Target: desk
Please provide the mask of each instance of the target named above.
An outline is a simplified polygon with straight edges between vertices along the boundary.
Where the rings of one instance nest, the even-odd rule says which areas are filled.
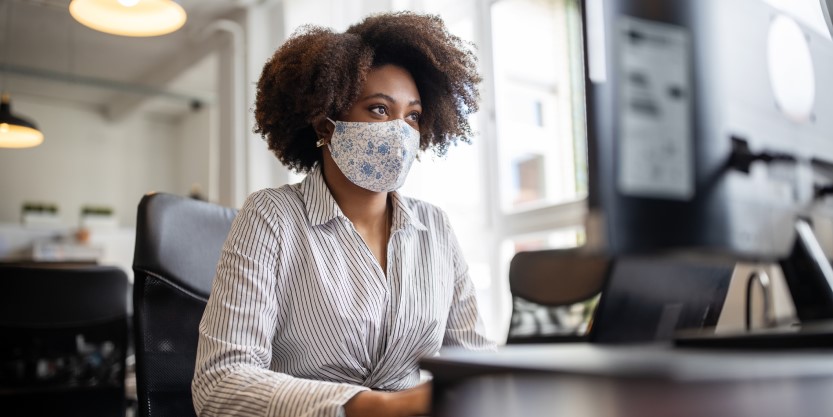
[[[714,417],[725,416],[786,417],[833,416],[833,351],[800,351],[768,352],[689,350],[660,346],[608,347],[577,343],[573,345],[539,345],[506,347],[495,353],[476,353],[461,351],[444,351],[442,356],[423,360],[422,367],[434,374],[434,410],[437,417],[496,416],[642,417],[655,416]]]

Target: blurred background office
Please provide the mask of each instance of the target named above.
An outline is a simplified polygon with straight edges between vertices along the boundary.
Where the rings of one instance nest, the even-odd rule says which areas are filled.
[[[143,193],[158,191],[187,195],[238,208],[251,191],[299,181],[301,177],[284,169],[252,131],[255,84],[265,60],[302,24],[324,25],[340,31],[372,13],[407,9],[441,15],[452,32],[476,45],[483,81],[481,108],[472,121],[477,133],[471,144],[452,147],[442,159],[428,151],[415,166],[401,192],[436,204],[448,212],[468,259],[490,336],[504,340],[511,307],[507,278],[509,259],[520,250],[574,247],[583,243],[587,180],[581,31],[579,0],[177,0],[188,18],[182,27],[169,34],[149,37],[116,36],[84,25],[70,14],[70,0],[0,0],[0,88],[9,95],[12,114],[30,120],[45,137],[40,145],[27,148],[0,148],[0,260],[93,261],[131,271],[136,207]],[[788,6],[824,28],[814,1],[803,11],[800,2],[769,0],[774,5]],[[135,0],[118,0],[125,7],[134,7]]]

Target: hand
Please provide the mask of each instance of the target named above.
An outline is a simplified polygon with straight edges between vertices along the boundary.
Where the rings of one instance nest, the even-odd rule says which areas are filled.
[[[347,417],[403,417],[429,415],[431,402],[431,383],[424,383],[405,391],[393,392],[365,391],[358,394],[349,400],[344,406]]]

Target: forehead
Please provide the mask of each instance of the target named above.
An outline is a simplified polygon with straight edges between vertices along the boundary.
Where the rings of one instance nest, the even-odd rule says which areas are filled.
[[[387,64],[372,68],[368,72],[361,96],[363,97],[374,94],[383,93],[395,98],[401,99],[407,101],[419,100],[420,96],[415,82],[411,74],[405,69],[399,66],[391,64]]]

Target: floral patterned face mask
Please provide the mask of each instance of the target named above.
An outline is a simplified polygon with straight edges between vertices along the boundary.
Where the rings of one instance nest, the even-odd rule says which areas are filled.
[[[336,126],[329,144],[330,152],[337,166],[350,181],[363,188],[377,192],[386,192],[393,191],[401,187],[405,180],[419,148],[420,133],[401,119],[385,122],[353,122],[335,121],[327,119]]]

